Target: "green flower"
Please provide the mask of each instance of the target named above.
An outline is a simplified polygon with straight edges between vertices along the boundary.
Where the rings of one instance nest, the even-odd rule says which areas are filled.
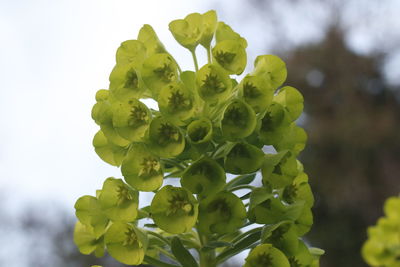
[[[129,63],[131,64],[117,65],[113,69],[111,73],[109,78],[110,82],[110,90],[113,96],[116,100],[123,101],[127,98],[138,98],[142,97],[147,89],[141,77],[140,68],[136,63]]]
[[[122,42],[116,53],[116,59],[117,65],[124,65],[133,63],[137,66],[141,65],[145,59],[146,55],[146,48],[142,41],[135,40],[129,40]]]
[[[211,43],[212,40],[217,27],[217,16],[215,10],[211,10],[201,15],[203,18],[203,30],[202,35],[200,40],[200,44],[207,49],[210,47]]]
[[[285,129],[285,133],[282,137],[274,146],[275,147],[277,151],[287,150],[291,150],[296,155],[300,153],[305,147],[305,145],[307,141],[307,135],[303,128],[299,127],[294,123],[292,123],[286,128]]]
[[[156,193],[151,203],[151,210],[152,218],[159,228],[169,233],[176,234],[182,233],[190,231],[196,222],[198,214],[198,205],[197,201],[191,193],[186,188],[174,187],[167,185]]]
[[[295,155],[290,151],[286,150],[280,152],[276,154],[266,154],[264,163],[262,169],[263,183],[268,186],[272,186],[272,188],[281,188],[290,185],[298,174],[298,164]]]
[[[123,101],[113,103],[112,107],[113,109],[113,125],[117,133],[124,138],[131,141],[140,141],[144,135],[150,123],[151,117],[151,113],[147,106],[138,100],[134,98],[130,98]]]
[[[269,80],[274,89],[275,89],[282,85],[286,79],[287,75],[286,64],[278,57],[274,55],[263,55],[257,57],[254,64],[254,70],[251,75],[259,76],[263,76]]]
[[[172,21],[169,25],[169,29],[178,43],[191,51],[194,51],[196,47],[200,42],[202,36],[203,30],[203,16],[198,13],[194,13],[187,15],[184,19],[180,19]]]
[[[291,267],[287,258],[280,250],[274,247],[270,244],[261,244],[252,249],[247,258],[244,267]]]
[[[187,130],[188,137],[191,142],[195,144],[200,144],[205,143],[211,140],[213,131],[212,125],[211,121],[207,118],[202,118],[193,121],[188,125]]]
[[[91,113],[92,118],[98,125],[105,124],[111,124],[112,120],[111,106],[108,100],[109,96],[109,90],[101,89],[96,92],[96,103],[93,107]]]
[[[171,122],[162,117],[157,117],[152,120],[149,127],[149,134],[150,148],[158,155],[165,158],[174,157],[182,153],[184,149],[185,145],[185,140],[179,128],[171,123]]]
[[[246,218],[246,210],[243,203],[237,196],[230,192],[224,191],[211,195],[200,202],[199,213],[199,222],[198,226],[200,231],[207,234],[213,233],[224,234],[231,233],[236,231],[243,225]]]
[[[243,98],[243,100],[253,108],[256,113],[262,112],[271,104],[273,96],[274,91],[271,84],[266,78],[259,76],[246,75],[240,83],[238,91],[239,91],[239,96]]]
[[[267,109],[265,113],[261,119],[258,126],[258,131],[260,140],[266,145],[275,145],[279,143],[282,139],[286,132],[290,124],[287,113],[282,105],[277,103],[273,102]]]
[[[154,191],[161,187],[163,180],[163,173],[160,162],[158,157],[151,153],[145,144],[141,143],[133,143],[126,157],[122,163],[121,170],[126,182],[130,185],[137,190],[144,191]]]
[[[292,204],[299,200],[304,200],[306,205],[310,207],[312,207],[314,203],[314,199],[310,186],[308,182],[308,176],[304,173],[302,172],[294,179],[292,184],[285,186],[282,192],[282,196],[281,196],[284,201],[289,204]]]
[[[140,30],[137,39],[143,43],[145,45],[146,49],[146,57],[148,57],[154,54],[161,53],[166,53],[166,50],[163,44],[162,44],[151,25],[145,24]]]
[[[103,187],[99,196],[99,202],[102,209],[109,219],[113,221],[131,222],[134,221],[137,216],[138,212],[138,192],[131,188],[120,179],[116,179],[111,177],[105,180]]]
[[[172,57],[168,54],[164,53],[154,54],[147,58],[143,64],[142,75],[143,80],[148,88],[152,91],[153,98],[157,99],[160,90],[165,86],[177,80],[178,75],[177,70],[177,66],[175,62]]]
[[[218,22],[218,23],[216,31],[216,42],[218,43],[227,40],[232,40],[238,42],[242,47],[246,48],[247,46],[247,41],[243,38],[237,33],[233,31],[231,27],[223,22]]]
[[[222,101],[226,99],[231,93],[232,83],[227,72],[219,66],[212,64],[206,64],[197,72],[196,81],[198,89],[199,94],[202,99],[210,104],[214,104]]]
[[[158,99],[158,105],[160,110],[162,114],[177,123],[182,124],[182,121],[186,120],[192,116],[194,111],[194,99],[192,93],[187,89],[183,82],[174,82],[164,87],[160,92]]]
[[[239,75],[243,72],[246,66],[247,62],[247,55],[244,47],[240,43],[235,40],[223,40],[225,41],[218,42],[214,48],[212,49],[212,53],[214,60],[230,74],[235,74]]]
[[[221,123],[221,127],[223,135],[226,139],[231,140],[235,140],[247,137],[253,132],[256,126],[256,118],[254,110],[247,104],[243,101],[239,99],[234,99],[225,109]]]
[[[107,249],[111,256],[122,263],[129,265],[138,265],[142,263],[144,258],[145,253],[147,248],[147,239],[146,235],[133,225],[126,223],[118,222],[113,224],[112,224],[106,233],[104,239]]]
[[[99,131],[98,131],[94,137],[93,141],[93,145],[98,156],[104,161],[114,166],[120,166],[122,162],[123,159],[128,151],[126,147],[117,146],[111,142],[110,143],[101,130]]]
[[[105,248],[104,244],[104,240],[103,236],[97,237],[94,233],[93,228],[87,225],[85,225],[78,221],[75,225],[73,237],[74,242],[82,254],[88,255],[94,252],[96,257],[103,257]]]
[[[97,239],[104,234],[106,228],[109,222],[109,220],[104,213],[101,207],[100,203],[97,198],[92,196],[87,195],[81,197],[77,200],[75,204],[76,216],[80,222],[84,225],[88,227],[88,229],[84,229],[80,228],[80,230],[88,232],[92,235]]]
[[[291,121],[295,121],[301,114],[303,110],[303,107],[304,99],[302,95],[298,90],[293,87],[289,86],[285,86],[279,90],[279,93],[275,96],[274,97],[274,101],[282,105],[288,112]]]
[[[243,174],[255,172],[262,166],[264,159],[264,152],[256,146],[251,145],[247,143],[237,143],[229,152],[225,159],[225,168],[227,172],[234,174]]]
[[[181,185],[186,188],[190,190],[192,193],[204,195],[210,195],[215,193],[219,191],[224,187],[226,179],[225,173],[223,168],[215,161],[209,158],[205,157],[198,160],[186,169],[182,176],[181,181]]]
[[[279,249],[287,255],[295,255],[298,249],[299,241],[297,233],[294,227],[292,221],[282,221],[278,223],[270,225],[266,225],[263,229],[262,233],[261,238],[262,243],[270,243],[275,247]]]

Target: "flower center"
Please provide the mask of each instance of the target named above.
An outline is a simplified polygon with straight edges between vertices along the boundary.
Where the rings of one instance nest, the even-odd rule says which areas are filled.
[[[142,167],[139,173],[139,176],[143,177],[144,176],[150,176],[155,173],[156,173],[161,169],[160,164],[158,160],[152,157],[146,157],[148,158],[144,158],[141,164]]]
[[[124,246],[130,246],[135,244],[135,242],[139,241],[137,240],[137,236],[133,228],[128,228],[127,232],[125,232],[125,239],[123,243]]]

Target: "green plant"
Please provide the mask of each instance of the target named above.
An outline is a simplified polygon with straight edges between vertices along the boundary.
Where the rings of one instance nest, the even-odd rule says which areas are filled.
[[[169,28],[178,43],[189,50],[193,57],[195,71],[182,71],[177,62],[165,49],[150,25],[143,25],[137,39],[123,42],[116,52],[116,65],[111,73],[109,90],[98,90],[92,116],[101,129],[94,137],[93,144],[99,157],[111,165],[120,166],[124,179],[107,178],[96,196],[84,196],[78,199],[75,205],[78,220],[73,237],[81,253],[102,256],[106,250],[118,261],[131,265],[146,263],[158,266],[175,266],[192,267],[196,266],[207,267],[216,266],[246,249],[251,249],[244,266],[277,267],[317,266],[322,250],[308,247],[301,237],[309,231],[313,222],[311,209],[314,201],[307,177],[297,156],[305,147],[306,133],[294,123],[303,111],[303,98],[300,92],[289,86],[282,87],[287,75],[285,63],[277,56],[263,55],[256,58],[253,71],[237,81],[247,65],[246,40],[224,23],[218,21],[214,10],[203,14],[193,13],[182,19],[171,22]],[[139,208],[139,191],[156,192],[150,206]],[[199,44],[207,50],[208,63],[199,68],[195,51]],[[158,110],[150,109],[142,102],[143,98],[151,98],[158,102]],[[164,179],[180,178],[181,187],[163,185]],[[163,262],[160,258],[161,254],[170,259],[172,263]],[[263,149],[266,145],[274,152],[265,154]],[[148,224],[138,223],[145,219],[153,221]]]
[[[380,218],[375,226],[368,227],[368,239],[364,244],[362,248],[362,254],[364,259],[370,266],[393,267],[400,267],[400,197],[390,197],[385,201],[384,207],[385,217]]]

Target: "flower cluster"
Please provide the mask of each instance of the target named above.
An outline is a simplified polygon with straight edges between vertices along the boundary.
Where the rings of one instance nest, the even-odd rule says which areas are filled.
[[[218,21],[214,10],[203,14],[195,13],[170,23],[169,28],[178,43],[189,50],[194,59],[195,71],[182,71],[174,58],[164,47],[151,26],[143,25],[136,40],[123,41],[116,54],[116,64],[110,75],[109,89],[98,90],[91,116],[100,128],[93,141],[96,152],[103,161],[121,168],[123,179],[108,178],[94,196],[82,196],[75,205],[78,220],[73,238],[82,253],[102,256],[105,249],[118,261],[131,265],[146,263],[158,266],[168,266],[159,259],[160,253],[182,266],[197,266],[197,255],[201,266],[215,266],[244,250],[251,249],[244,266],[255,267],[317,266],[322,250],[308,247],[301,237],[309,231],[313,222],[311,209],[314,201],[307,177],[297,156],[305,147],[307,133],[295,123],[303,111],[303,97],[297,89],[283,85],[287,75],[285,63],[275,55],[264,55],[256,57],[253,70],[240,80],[238,75],[243,73],[247,65],[246,40],[224,23]],[[150,206],[138,208],[139,192],[156,192]],[[209,62],[199,68],[195,51],[200,44],[207,52]],[[147,98],[154,99],[158,104],[158,110],[148,108],[142,100]],[[162,185],[167,178],[178,178],[181,186]],[[145,218],[153,222],[138,228],[138,221]],[[264,153],[266,147],[275,152]],[[254,223],[265,226],[251,228]]]
[[[375,226],[368,227],[368,240],[363,244],[362,253],[365,260],[370,266],[395,267],[400,267],[400,197],[392,197],[387,199],[384,206],[385,217],[380,218]]]

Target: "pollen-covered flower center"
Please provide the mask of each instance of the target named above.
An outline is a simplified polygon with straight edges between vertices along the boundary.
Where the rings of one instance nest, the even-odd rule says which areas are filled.
[[[217,75],[210,73],[211,74],[207,74],[205,79],[203,81],[203,85],[202,87],[206,89],[207,93],[209,91],[212,93],[219,93],[223,92],[226,88],[222,81],[217,77]]]
[[[259,264],[259,266],[268,267],[272,267],[272,256],[270,254],[264,253],[262,253],[258,255],[257,260],[257,264]]]
[[[146,157],[148,158],[144,158],[141,164],[141,168],[139,174],[139,176],[150,176],[153,174],[157,173],[160,169],[160,164],[158,160],[152,157]]]
[[[175,75],[174,71],[169,64],[165,63],[163,66],[163,67],[155,69],[154,72],[158,77],[160,79],[164,82],[167,83],[171,82],[175,79]]]
[[[207,211],[211,213],[212,212],[218,212],[219,215],[224,219],[229,219],[231,216],[231,209],[225,199],[216,199],[208,205]]]
[[[137,105],[132,107],[130,114],[129,126],[133,126],[138,124],[145,123],[149,118],[147,113],[145,109]]]
[[[160,127],[159,128],[159,143],[161,144],[165,144],[171,141],[178,141],[179,139],[179,133],[177,129],[170,124],[168,123],[162,123]]]
[[[137,236],[133,228],[128,228],[127,232],[125,232],[125,239],[123,243],[124,246],[129,246],[133,245],[138,241]]]
[[[216,60],[217,60],[220,65],[225,66],[231,64],[234,59],[236,55],[236,54],[228,52],[225,52],[221,50],[220,50],[216,52],[214,56]]]
[[[243,93],[245,98],[258,98],[261,94],[257,87],[252,84],[253,83],[247,82],[243,84]]]
[[[125,82],[124,86],[125,88],[136,89],[138,86],[138,78],[135,70],[133,69],[132,69],[128,71],[125,77]]]
[[[190,100],[184,96],[185,95],[178,90],[174,92],[173,92],[169,98],[168,99],[168,105],[174,110],[180,110],[189,108],[190,104]]]
[[[170,203],[168,214],[173,214],[178,212],[179,211],[183,211],[184,213],[188,213],[192,212],[193,208],[192,204],[183,196],[178,194],[175,194],[169,201],[169,205]]]
[[[118,185],[116,192],[117,190],[118,204],[121,204],[126,201],[132,201],[133,199],[133,197],[129,191],[129,190],[126,186],[122,185],[120,185],[119,187]]]

